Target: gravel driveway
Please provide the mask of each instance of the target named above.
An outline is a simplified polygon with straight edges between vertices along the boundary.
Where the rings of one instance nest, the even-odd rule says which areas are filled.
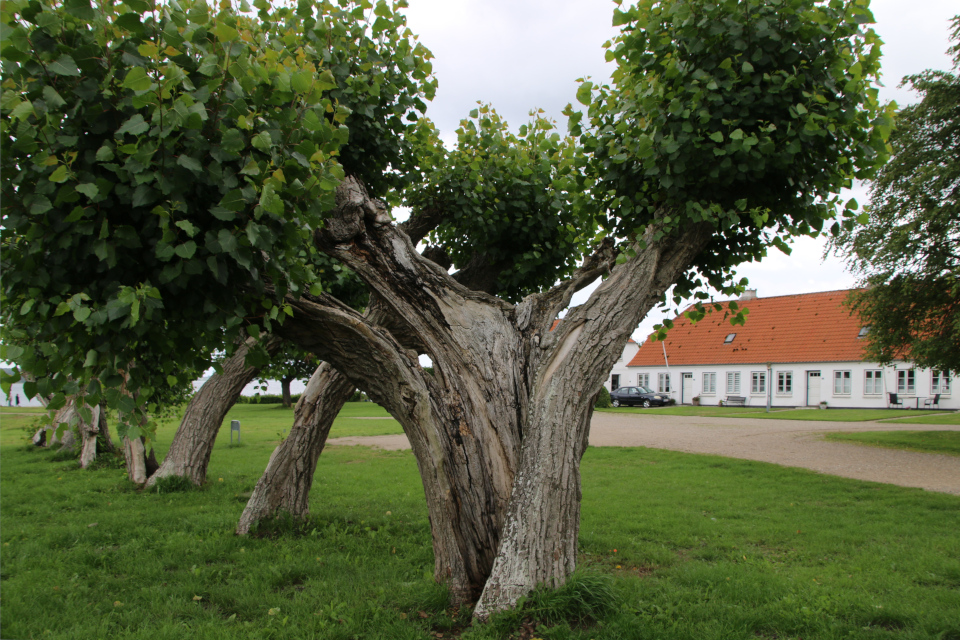
[[[654,410],[643,413],[595,413],[591,425],[590,446],[640,446],[753,460],[809,469],[822,473],[851,478],[892,484],[960,495],[960,457],[895,450],[823,440],[823,433],[833,431],[960,430],[958,425],[918,425],[876,422],[829,422],[677,416],[660,415]],[[404,435],[329,439],[330,445],[362,445],[394,450],[410,448]]]

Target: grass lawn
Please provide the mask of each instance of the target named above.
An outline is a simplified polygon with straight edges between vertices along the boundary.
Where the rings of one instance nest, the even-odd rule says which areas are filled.
[[[890,432],[880,431],[878,432],[839,433],[830,433],[826,435],[826,440],[850,442],[881,447],[960,456],[960,431],[902,431]]]
[[[181,493],[138,493],[119,467],[80,471],[73,460],[55,460],[55,453],[25,447],[21,418],[0,412],[0,518],[0,578],[3,638],[328,638],[437,639],[520,638],[525,619],[532,622],[535,637],[547,639],[736,638],[960,638],[960,497],[831,477],[759,463],[646,449],[590,448],[584,458],[580,574],[565,590],[531,597],[521,613],[508,613],[483,628],[469,627],[466,613],[447,610],[445,589],[433,583],[430,529],[415,460],[410,452],[383,452],[360,447],[330,447],[321,455],[311,500],[311,519],[304,526],[280,526],[281,535],[238,538],[232,529],[283,428],[288,428],[290,412],[256,405],[237,407],[245,445],[231,448],[220,438],[211,460],[207,487]],[[161,453],[174,427],[164,426],[157,449]],[[597,620],[567,623],[578,612]]]
[[[884,422],[890,422],[916,424],[937,424],[960,425],[960,412],[954,412],[946,414],[931,415],[890,420]]]

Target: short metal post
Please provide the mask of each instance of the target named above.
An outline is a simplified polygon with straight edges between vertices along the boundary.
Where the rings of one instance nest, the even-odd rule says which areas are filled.
[[[231,420],[231,435],[230,433],[231,440],[231,446],[233,443],[233,432],[236,431],[237,435],[237,443],[240,443],[240,420]]]

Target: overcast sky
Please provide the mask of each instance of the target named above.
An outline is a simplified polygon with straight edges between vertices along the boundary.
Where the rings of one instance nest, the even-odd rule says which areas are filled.
[[[448,142],[454,141],[458,122],[480,101],[491,103],[515,128],[527,120],[529,110],[540,107],[560,122],[563,106],[575,101],[576,78],[590,76],[601,82],[607,81],[613,66],[604,62],[602,44],[616,33],[610,23],[614,4],[608,0],[409,0],[408,24],[435,56],[434,69],[439,81],[438,94],[427,111]],[[917,100],[907,90],[897,88],[903,76],[927,69],[950,69],[949,19],[960,12],[958,0],[872,0],[871,7],[877,20],[874,28],[884,42],[882,101],[895,100],[901,105]],[[761,297],[850,288],[856,282],[836,257],[822,261],[823,240],[804,239],[796,242],[790,257],[775,250],[761,262],[742,266],[737,274],[748,279]],[[653,311],[633,335],[642,341],[663,314]],[[862,186],[852,193],[862,205],[868,199]]]

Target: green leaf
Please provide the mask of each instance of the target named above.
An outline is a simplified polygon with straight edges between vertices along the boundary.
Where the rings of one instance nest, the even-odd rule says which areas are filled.
[[[76,186],[76,191],[85,195],[91,199],[95,198],[99,194],[99,190],[96,184],[92,183],[83,183]]]
[[[178,165],[196,173],[200,174],[204,172],[204,168],[200,162],[194,158],[187,155],[180,155],[177,160]]]
[[[708,137],[712,140],[718,143],[722,143],[724,141],[724,137],[722,133],[718,131],[713,133]]]
[[[24,120],[31,115],[35,115],[35,111],[31,102],[27,101],[20,102],[11,112],[10,115],[11,120]]]
[[[137,113],[124,122],[123,125],[115,132],[118,136],[128,132],[132,135],[139,135],[148,131],[150,127],[141,114]]]
[[[221,22],[220,22],[210,30],[217,38],[220,42],[231,42],[239,37],[239,32],[232,27]]]
[[[64,54],[54,62],[48,66],[49,71],[57,75],[79,77],[80,75],[80,71],[78,65],[70,55]]]
[[[310,90],[313,84],[313,77],[309,72],[303,71],[292,74],[291,79],[291,86],[293,90],[300,93],[304,93]]]
[[[755,70],[754,69],[753,65],[749,62],[748,61],[744,61],[742,65],[742,73],[751,73]]]
[[[189,259],[193,257],[196,251],[197,247],[196,243],[191,240],[177,246],[175,250],[176,255],[184,259]]]
[[[325,69],[318,77],[316,81],[317,86],[323,91],[331,90],[337,87],[337,83],[331,70]]]
[[[239,173],[243,175],[260,175],[260,169],[258,164],[255,160],[251,159],[248,162]]]
[[[240,151],[246,146],[244,140],[243,134],[238,129],[229,129],[223,133],[221,140],[221,146],[223,150],[232,153],[236,153]]]
[[[590,106],[592,99],[592,94],[593,82],[585,82],[581,84],[576,93],[577,101],[586,106]]]
[[[217,240],[224,252],[231,253],[235,251],[238,245],[236,237],[227,229],[221,229],[218,233]]]
[[[246,206],[243,196],[242,191],[238,189],[234,189],[226,194],[219,203],[219,206],[230,211],[242,211]]]
[[[66,181],[69,177],[69,171],[67,165],[59,165],[55,171],[50,175],[49,180],[55,183],[62,183]]]
[[[30,213],[37,215],[45,213],[52,209],[52,203],[46,196],[40,195],[33,198],[30,209]]]
[[[43,87],[43,93],[44,99],[48,106],[52,108],[57,108],[66,104],[65,100],[60,95],[50,84]]]
[[[269,133],[265,131],[258,134],[251,139],[252,146],[264,152],[268,152],[273,144],[272,139]]]
[[[730,133],[729,137],[733,140],[741,140],[744,136],[744,132],[739,128]]]
[[[83,322],[90,316],[92,312],[90,308],[82,306],[74,310],[73,315],[77,322]]]
[[[197,227],[190,222],[186,220],[179,220],[174,224],[179,228],[185,231],[190,237],[194,237],[198,231]]]
[[[284,211],[283,201],[276,193],[275,189],[272,184],[268,182],[264,186],[263,190],[261,194],[260,204],[262,208],[276,215],[282,215]]]
[[[124,88],[129,89],[135,92],[145,91],[151,88],[152,80],[148,77],[144,67],[133,67],[126,75],[121,86]]]
[[[105,143],[105,144],[98,149],[96,155],[96,160],[100,162],[108,162],[113,160],[115,156],[112,148]]]

